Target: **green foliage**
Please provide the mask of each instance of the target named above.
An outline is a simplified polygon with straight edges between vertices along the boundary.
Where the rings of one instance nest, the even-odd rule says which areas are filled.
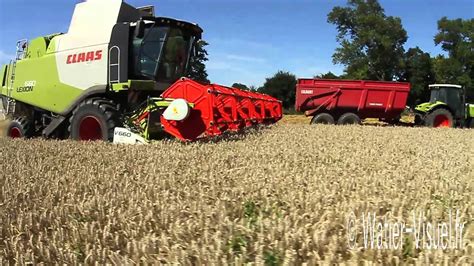
[[[400,18],[385,15],[383,9],[377,0],[348,0],[348,7],[335,7],[328,15],[328,22],[336,25],[338,33],[337,40],[342,47],[337,48],[333,56],[334,63],[339,63],[345,65],[345,71],[347,78],[356,79],[392,80],[399,76],[401,69],[401,64],[404,53],[403,45],[407,39],[407,34],[402,26]]]
[[[250,226],[251,225],[255,225],[258,219],[259,215],[259,209],[255,202],[253,201],[246,201],[244,204],[243,209],[244,207],[244,216],[247,220]]]
[[[406,237],[404,240],[403,248],[402,253],[403,258],[406,260],[410,258],[414,257],[414,247],[413,240],[410,238]]]
[[[208,57],[207,59],[208,54],[205,48],[205,46],[209,45],[206,41],[202,40],[201,40],[197,43],[197,47],[196,49],[197,53],[190,59],[190,65],[189,70],[188,77],[196,81],[204,83],[210,83],[207,72],[205,64],[206,61],[208,61]]]
[[[468,20],[458,19],[450,20],[444,17],[438,21],[438,32],[434,38],[435,45],[441,45],[442,49],[448,53],[448,57],[440,55],[433,59],[434,69],[437,83],[445,83],[460,84],[467,88],[468,96],[474,97],[474,45],[473,41],[474,35],[474,19],[466,19]]]
[[[259,88],[259,92],[268,94],[282,101],[283,105],[283,108],[288,109],[293,107],[295,102],[295,95],[296,85],[297,81],[296,76],[288,72],[279,71],[272,77],[267,79],[262,88]]]
[[[227,246],[228,250],[232,251],[233,254],[242,254],[243,249],[247,246],[248,242],[247,238],[244,236],[239,234],[234,236],[228,241]]]
[[[236,88],[241,90],[245,90],[250,91],[251,89],[244,84],[240,83],[235,83],[230,87]]]
[[[342,79],[342,76],[338,76],[330,71],[329,72],[322,74],[324,73],[315,76],[314,78],[323,79]]]
[[[404,57],[403,64],[403,71],[401,76],[400,81],[410,82],[411,86],[411,89],[407,104],[411,106],[424,102],[428,101],[430,96],[429,85],[435,83],[435,78],[432,61],[429,53],[425,53],[418,47],[414,48],[410,48],[406,53]]]
[[[278,250],[273,249],[271,250],[265,250],[263,254],[264,264],[267,266],[271,266],[282,265],[282,256]]]

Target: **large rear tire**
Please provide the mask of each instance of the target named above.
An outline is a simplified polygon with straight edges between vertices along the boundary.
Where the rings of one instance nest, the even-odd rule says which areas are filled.
[[[9,122],[9,123],[7,127],[6,134],[7,137],[14,138],[28,138],[33,136],[33,129],[31,121],[29,120],[25,117],[18,117]]]
[[[321,113],[314,116],[311,121],[311,124],[315,125],[316,124],[328,124],[332,125],[336,123],[335,122],[334,118],[331,114],[327,113]]]
[[[113,101],[103,98],[92,98],[84,101],[75,109],[70,119],[70,124],[69,128],[70,138],[74,140],[87,141],[96,141],[100,140],[105,141],[112,141],[115,127],[119,126],[119,108]]]
[[[345,113],[338,119],[337,124],[340,125],[359,125],[361,124],[361,120],[359,116],[353,113]]]
[[[426,116],[424,122],[425,126],[436,128],[450,128],[454,127],[454,121],[453,116],[449,110],[442,108],[435,110],[427,115]]]

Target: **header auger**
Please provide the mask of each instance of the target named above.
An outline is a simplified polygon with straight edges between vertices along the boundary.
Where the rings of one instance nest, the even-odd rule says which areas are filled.
[[[12,137],[30,137],[37,136],[61,138],[69,137],[76,140],[101,140],[130,143],[143,142],[158,138],[165,132],[184,141],[192,141],[204,136],[216,136],[228,131],[235,131],[258,124],[276,123],[282,116],[281,102],[267,95],[211,84],[202,84],[186,78],[190,60],[196,52],[196,47],[203,31],[198,25],[170,18],[155,17],[153,7],[135,8],[119,0],[88,0],[77,5],[67,34],[59,33],[37,38],[30,41],[23,40],[17,43],[17,56],[10,64],[2,67],[0,73],[2,109],[12,119],[6,133]]]

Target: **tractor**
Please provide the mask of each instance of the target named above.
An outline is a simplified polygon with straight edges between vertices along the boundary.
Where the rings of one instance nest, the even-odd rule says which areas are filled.
[[[474,104],[466,103],[466,91],[461,85],[441,84],[429,85],[431,92],[430,97],[430,101],[425,103],[419,104],[415,109],[415,124],[431,127],[449,127],[474,128]]]
[[[213,84],[200,83],[187,78],[192,58],[197,52],[197,46],[203,31],[197,24],[166,17],[156,17],[153,6],[136,8],[120,0],[87,0],[77,4],[67,33],[58,33],[29,40],[18,40],[16,57],[10,63],[0,68],[0,108],[9,118],[8,137],[40,137],[91,141],[98,140],[126,143],[148,142],[168,134],[184,141],[192,141],[202,137],[221,135],[227,131],[237,131],[259,124],[276,123],[282,116],[281,101],[267,95]]]

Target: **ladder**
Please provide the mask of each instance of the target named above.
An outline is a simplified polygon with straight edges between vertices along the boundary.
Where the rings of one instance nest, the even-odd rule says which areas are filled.
[[[16,54],[14,60],[11,60],[9,66],[10,80],[9,85],[7,91],[7,104],[5,112],[6,115],[13,114],[14,114],[16,105],[16,101],[12,98],[13,91],[14,89],[15,77],[16,65],[17,61],[24,59],[26,55],[28,46],[28,41],[27,39],[24,39],[17,41],[16,50]]]

